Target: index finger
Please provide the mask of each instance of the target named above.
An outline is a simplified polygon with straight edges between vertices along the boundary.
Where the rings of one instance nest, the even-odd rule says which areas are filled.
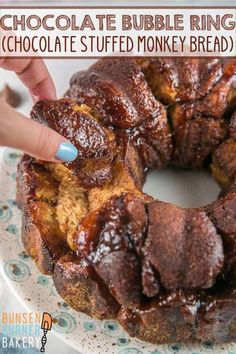
[[[0,67],[11,71],[15,71],[21,81],[25,84],[36,101],[46,99],[56,99],[56,92],[54,84],[49,72],[44,62],[41,58],[17,58],[7,57],[0,59]]]

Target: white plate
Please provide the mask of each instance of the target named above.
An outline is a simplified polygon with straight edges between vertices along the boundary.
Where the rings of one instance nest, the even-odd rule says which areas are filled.
[[[15,203],[15,191],[16,165],[20,157],[19,152],[8,149],[3,149],[0,155],[0,244],[0,270],[5,280],[14,294],[22,303],[28,311],[34,312],[38,311],[42,312],[46,311],[52,314],[52,316],[58,320],[53,326],[55,334],[72,347],[84,353],[99,354],[109,353],[110,354],[135,354],[190,353],[194,354],[205,353],[217,353],[231,354],[236,353],[236,345],[232,344],[217,346],[210,343],[204,343],[200,345],[191,345],[179,344],[155,346],[130,338],[120,326],[114,321],[96,321],[81,313],[78,313],[68,307],[60,297],[56,293],[54,286],[50,277],[40,274],[33,262],[25,253],[20,239],[21,227],[21,215]],[[171,172],[163,172],[159,180],[162,181],[162,193],[165,188],[169,189],[165,183],[167,174],[170,181],[172,177]],[[155,192],[154,186],[158,185],[152,176],[146,188]],[[210,184],[212,190],[211,197],[216,191],[214,184]],[[189,176],[190,186],[194,177],[190,174]],[[182,175],[177,176],[177,180],[182,181]],[[208,184],[208,177],[200,177],[205,178]]]

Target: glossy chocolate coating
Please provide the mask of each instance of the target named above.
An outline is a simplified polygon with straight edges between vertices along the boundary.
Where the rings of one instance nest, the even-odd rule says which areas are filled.
[[[197,169],[201,168],[208,162],[208,158],[218,145],[223,139],[226,133],[224,125],[224,114],[236,107],[235,100],[236,60],[232,59],[226,60],[196,58],[186,59],[182,58],[168,59],[154,58],[156,59],[146,59],[140,62],[145,76],[157,99],[166,104],[170,105],[169,114],[168,114],[173,132],[173,139],[174,149],[172,163],[174,166],[193,169]]]
[[[217,59],[209,60],[211,59],[187,58],[177,58],[169,59],[155,58],[153,59],[141,60],[141,64],[144,73],[150,79],[149,84],[158,99],[166,104],[169,104],[178,101],[184,102],[199,99],[206,96],[209,92],[220,79],[223,73],[223,65],[221,61]]]
[[[188,291],[176,290],[159,296],[148,303],[137,308],[129,309],[122,307],[118,315],[118,320],[129,334],[143,340],[154,343],[169,343],[181,341],[197,340],[204,341],[213,341],[218,343],[229,342],[235,339],[236,309],[236,294],[235,285],[222,283],[222,287],[217,294],[210,294],[206,292],[198,292],[192,293]]]
[[[81,107],[69,100],[63,99],[56,101],[40,101],[35,104],[31,113],[31,117],[35,120],[46,125],[55,130],[73,143],[78,148],[78,157],[75,161],[64,164],[78,177],[82,186],[88,188],[91,186],[102,184],[111,178],[111,162],[113,158],[114,145],[109,132],[83,107]]]
[[[162,105],[154,97],[139,67],[136,63],[134,59],[117,59],[103,59],[92,66],[88,71],[76,74],[72,77],[71,82],[72,90],[78,90],[77,93],[73,93],[73,97],[79,100],[79,102],[87,104],[98,110],[105,121],[110,123],[117,128],[133,128],[143,121],[155,117],[159,112]],[[93,80],[92,87],[90,80]]]
[[[148,59],[142,60],[110,58],[99,61],[88,70],[74,75],[67,95],[70,99],[38,102],[32,112],[33,119],[45,124],[62,134],[78,147],[79,153],[78,159],[74,163],[61,164],[63,183],[48,166],[37,163],[32,159],[24,159],[19,167],[18,180],[18,204],[23,212],[23,240],[26,248],[43,272],[53,274],[56,287],[63,298],[74,308],[97,318],[117,318],[129,333],[141,339],[158,344],[192,339],[205,340],[228,341],[236,338],[236,307],[235,292],[236,270],[236,211],[235,128],[235,114],[231,115],[235,105],[236,59]],[[183,168],[198,169],[210,163],[214,176],[224,188],[217,201],[205,207],[194,209],[183,209],[177,206],[152,199],[141,192],[147,170],[154,168],[161,168],[168,164]],[[77,209],[76,198],[83,200],[84,213],[80,214],[76,233],[76,212],[71,218],[67,208]],[[64,219],[72,226],[71,243],[67,237],[68,225],[61,227]],[[75,182],[72,188],[65,189],[67,179],[78,182],[78,191]],[[66,215],[55,211],[67,211]],[[65,199],[63,193],[69,193]]]
[[[81,104],[86,104],[91,107],[96,111],[102,121],[108,126],[124,130],[124,133],[133,141],[139,152],[144,168],[162,167],[170,160],[172,149],[172,144],[170,130],[167,120],[166,111],[163,105],[156,100],[150,89],[140,68],[134,59],[129,58],[123,59],[115,59],[104,59],[98,62],[85,72],[79,72],[72,77],[71,82],[71,87],[67,94]]]
[[[187,341],[192,337],[193,329],[195,325],[196,314],[199,303],[198,295],[193,294],[180,290],[178,290],[173,292],[161,295],[144,305],[137,308],[129,309],[122,307],[118,315],[118,319],[127,332],[132,336],[136,336],[142,340],[155,343],[170,343],[178,341]]]
[[[209,288],[213,286],[216,278],[222,269],[224,258],[222,241],[213,224],[204,212],[192,209],[183,209],[167,203],[154,201],[148,204],[148,218],[149,222],[147,236],[144,249],[145,258],[151,263],[158,273],[162,284],[167,289],[174,289]]]
[[[92,264],[98,273],[107,285],[113,295],[120,304],[131,306],[138,305],[141,300],[141,263],[136,251],[142,242],[143,233],[146,221],[146,215],[143,211],[143,203],[137,198],[127,195],[112,198],[99,210],[94,211],[82,220],[79,226],[76,237],[77,248],[91,265]]]

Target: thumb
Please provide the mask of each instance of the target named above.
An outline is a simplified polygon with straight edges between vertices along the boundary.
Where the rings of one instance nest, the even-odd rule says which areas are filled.
[[[65,138],[55,131],[37,122],[30,120],[14,110],[5,102],[1,101],[0,108],[0,145],[15,148],[23,151],[31,156],[35,157],[42,160],[54,162],[65,161],[72,161],[77,157],[78,153],[77,148]]]

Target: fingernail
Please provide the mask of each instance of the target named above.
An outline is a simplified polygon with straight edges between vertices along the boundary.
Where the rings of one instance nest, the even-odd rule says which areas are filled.
[[[40,100],[39,96],[33,95],[32,94],[32,99],[33,103],[35,103],[39,101]]]
[[[59,147],[55,156],[58,160],[69,162],[75,160],[78,155],[78,151],[77,149],[74,145],[69,142],[62,142]]]

